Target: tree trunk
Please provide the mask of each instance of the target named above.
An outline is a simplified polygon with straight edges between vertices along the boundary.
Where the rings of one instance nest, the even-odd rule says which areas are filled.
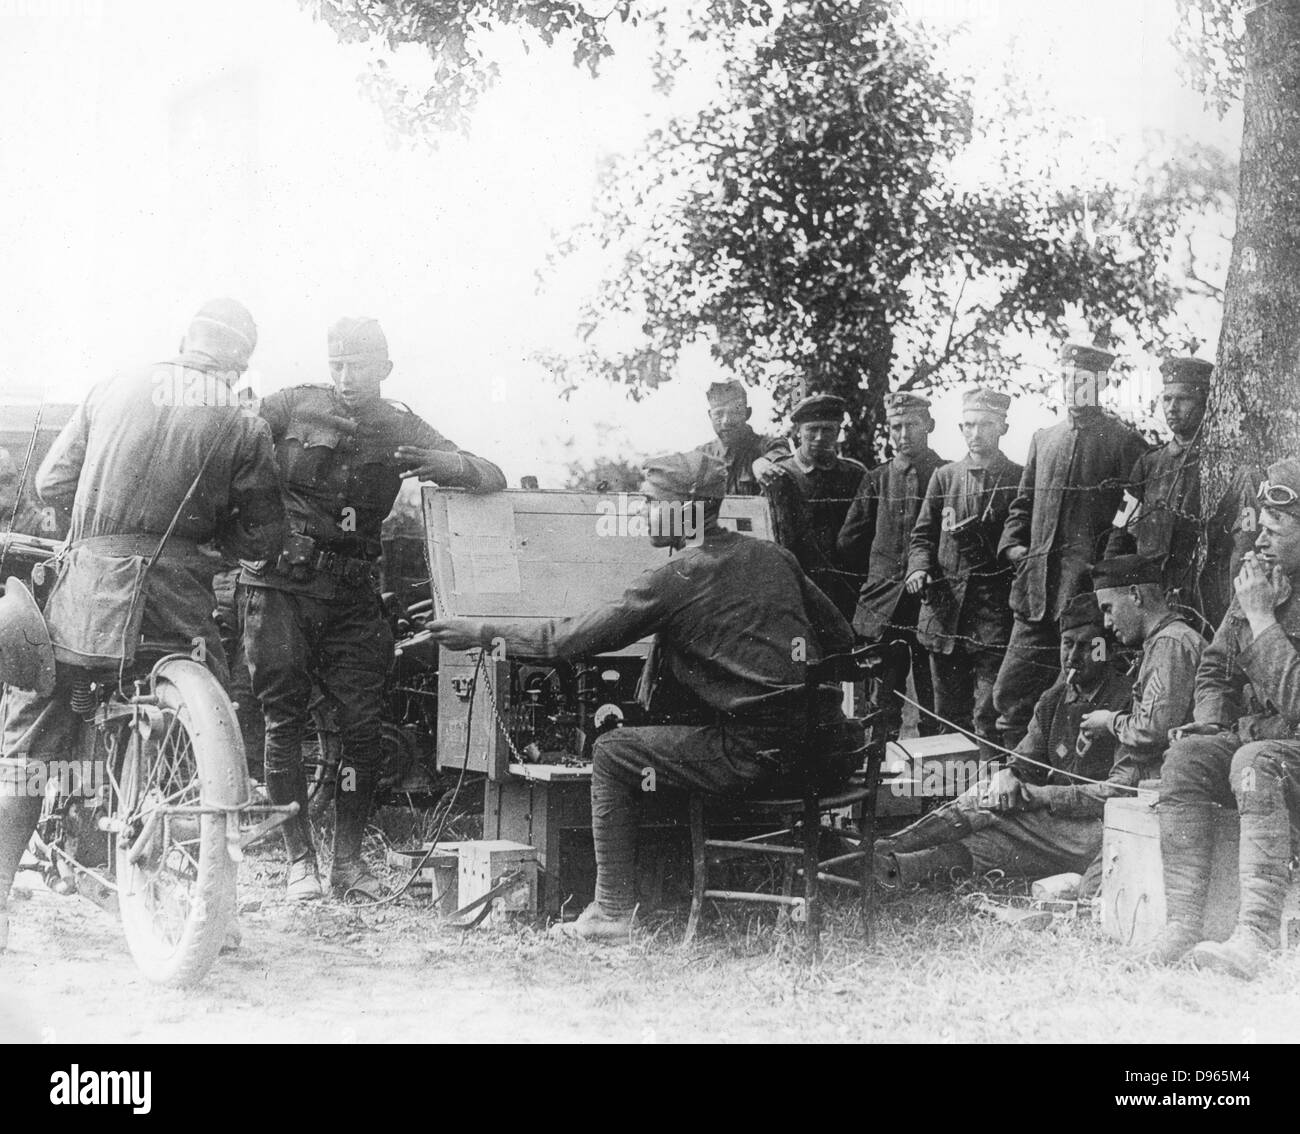
[[[1206,420],[1202,499],[1209,508],[1239,469],[1266,465],[1285,456],[1300,456],[1300,0],[1265,0],[1247,17],[1246,71],[1237,227],[1226,284],[1225,305],[1215,379]]]

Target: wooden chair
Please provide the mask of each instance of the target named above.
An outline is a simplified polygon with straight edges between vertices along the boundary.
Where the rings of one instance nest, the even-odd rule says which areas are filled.
[[[822,883],[858,888],[863,932],[868,944],[873,943],[873,851],[875,807],[884,742],[865,744],[863,767],[843,787],[823,793],[810,786],[802,795],[770,798],[690,795],[689,820],[692,848],[693,882],[691,907],[683,944],[693,942],[705,900],[774,904],[784,907],[794,921],[803,921],[814,956],[820,951]],[[779,858],[783,867],[782,894],[708,889],[709,851]],[[807,744],[811,745],[814,734],[815,693],[822,682],[834,680],[860,680],[878,667],[877,646],[867,646],[851,654],[833,657],[808,667],[805,687]],[[778,829],[742,840],[712,839],[708,834],[709,803],[742,820],[777,821]],[[863,818],[857,831],[846,831],[842,841],[849,849],[822,860],[822,817],[825,813],[861,805]],[[793,895],[795,875],[803,874],[803,896]],[[878,714],[859,719],[865,728]],[[855,868],[853,877],[835,871]]]

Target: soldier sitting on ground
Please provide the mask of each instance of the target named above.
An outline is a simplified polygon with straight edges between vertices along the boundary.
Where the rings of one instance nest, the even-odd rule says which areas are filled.
[[[1127,555],[1094,566],[1098,592],[1077,595],[1061,618],[1061,678],[1038,700],[1028,733],[1016,750],[1018,759],[941,811],[934,812],[895,837],[876,842],[876,875],[888,884],[919,882],[955,870],[1036,878],[1062,872],[1087,873],[1101,851],[1104,800],[1158,771],[1168,728],[1190,711],[1192,683],[1203,640],[1164,603],[1158,563]],[[1125,645],[1142,645],[1143,651],[1131,697],[1128,681],[1108,662],[1104,632],[1109,625]],[[1086,888],[1095,886],[1095,871]]]

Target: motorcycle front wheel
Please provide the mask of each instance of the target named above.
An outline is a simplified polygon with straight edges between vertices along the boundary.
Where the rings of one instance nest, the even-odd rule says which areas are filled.
[[[197,811],[236,799],[247,784],[246,764],[234,711],[219,684],[203,666],[181,659],[164,663],[155,686],[156,705],[161,717],[145,737],[133,729],[126,744],[119,781],[118,813],[126,829],[118,844],[116,862],[120,912],[129,948],[144,976],[156,983],[185,987],[202,980],[219,954],[237,909],[236,884],[237,867],[227,848],[227,825],[238,820],[218,810]],[[162,813],[168,807],[196,810]]]

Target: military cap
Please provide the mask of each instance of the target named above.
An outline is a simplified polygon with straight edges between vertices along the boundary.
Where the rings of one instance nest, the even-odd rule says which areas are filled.
[[[1158,560],[1135,554],[1126,554],[1101,560],[1090,568],[1095,591],[1145,584],[1159,584],[1162,580],[1161,564]]]
[[[906,391],[898,391],[886,394],[884,401],[884,406],[887,414],[898,414],[913,410],[924,410],[928,412],[931,404],[928,398]]]
[[[701,451],[695,451],[669,454],[649,460],[644,468],[644,491],[647,496],[661,500],[721,499],[726,493],[726,468],[719,459]]]
[[[219,365],[242,370],[246,368],[257,343],[257,329],[251,314],[243,304],[233,299],[219,298],[204,303],[192,319],[186,332],[184,346],[185,353],[198,353],[207,356]]]
[[[1101,373],[1109,370],[1117,356],[1091,344],[1067,343],[1061,347],[1059,360],[1061,364],[1070,365],[1079,369]]]
[[[1104,626],[1104,619],[1096,600],[1095,594],[1091,592],[1084,592],[1071,599],[1059,617],[1059,625],[1062,632],[1078,627],[1091,625]]]
[[[706,397],[710,407],[738,401],[747,404],[747,392],[745,386],[737,380],[711,383],[706,392]]]
[[[987,388],[977,386],[964,391],[962,398],[962,410],[967,411],[979,411],[995,413],[1005,416],[1009,409],[1012,399],[1009,395],[997,392]]]
[[[1260,503],[1271,510],[1300,518],[1300,461],[1288,458],[1271,464],[1268,468],[1267,476],[1258,489],[1257,498]]]
[[[327,336],[329,358],[333,361],[358,361],[377,358],[388,359],[388,343],[377,319],[370,317],[353,317],[346,316],[338,318],[330,327]]]
[[[840,424],[847,410],[847,404],[844,399],[834,395],[824,394],[816,394],[805,398],[796,405],[791,415],[791,422],[796,425],[805,422],[822,421]]]
[[[1193,357],[1167,357],[1161,362],[1160,371],[1165,383],[1186,385],[1208,392],[1214,368],[1213,363]]]

